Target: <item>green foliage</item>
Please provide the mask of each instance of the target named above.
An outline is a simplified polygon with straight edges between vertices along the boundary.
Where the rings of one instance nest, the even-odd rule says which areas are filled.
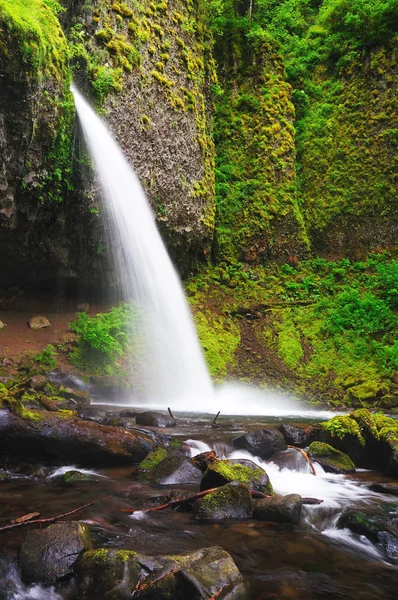
[[[49,344],[40,352],[36,354],[34,358],[35,362],[41,366],[47,368],[51,370],[55,369],[57,366],[57,351],[53,345]]]
[[[208,367],[211,375],[217,379],[224,378],[235,361],[235,352],[240,340],[239,330],[232,320],[218,318],[206,312],[197,311],[194,315],[198,334],[205,356]]]
[[[134,342],[134,328],[137,324],[138,318],[138,311],[132,304],[122,303],[118,307],[114,307],[107,313],[99,313],[94,317],[90,317],[85,313],[78,313],[77,321],[69,324],[70,328],[78,335],[78,345],[70,354],[69,359],[74,365],[90,372],[100,372],[104,370],[111,375],[117,367],[117,359],[125,356],[128,346]]]
[[[348,435],[352,436],[357,439],[361,446],[365,446],[365,440],[363,436],[360,428],[357,422],[349,416],[336,416],[328,421],[320,424],[324,430],[328,432],[333,437],[337,437],[341,439]]]

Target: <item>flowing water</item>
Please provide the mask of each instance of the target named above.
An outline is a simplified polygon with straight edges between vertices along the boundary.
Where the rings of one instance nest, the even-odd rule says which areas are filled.
[[[192,319],[179,278],[168,255],[155,223],[155,219],[142,187],[119,147],[104,124],[77,90],[72,87],[77,111],[87,145],[102,187],[110,232],[110,240],[123,289],[124,299],[135,301],[140,311],[140,345],[142,349],[141,359],[135,367],[137,386],[146,402],[156,401],[166,405],[171,399],[175,402],[190,402],[192,408],[203,398],[212,397],[212,385],[199,344]],[[137,388],[136,402],[139,395]]]
[[[375,493],[369,489],[370,483],[388,481],[375,472],[361,471],[348,476],[325,473],[317,464],[317,477],[312,475],[302,455],[292,450],[277,454],[267,463],[242,451],[234,451],[231,442],[242,431],[276,424],[280,419],[242,418],[220,417],[220,429],[213,429],[209,418],[179,415],[178,422],[172,434],[188,443],[192,455],[214,448],[219,455],[253,460],[267,471],[276,492],[283,494],[295,493],[324,500],[322,505],[304,506],[300,523],[297,527],[256,521],[197,522],[192,513],[169,510],[146,514],[142,512],[131,516],[121,512],[123,508],[141,509],[163,502],[170,489],[197,492],[198,486],[171,485],[167,486],[149,485],[136,478],[132,467],[101,469],[98,473],[103,477],[87,484],[63,485],[56,482],[56,474],[79,468],[76,464],[55,468],[43,467],[41,476],[34,478],[15,478],[2,482],[0,501],[0,519],[10,519],[10,505],[16,517],[35,510],[46,516],[65,512],[95,498],[95,505],[87,509],[77,517],[89,525],[95,547],[116,547],[151,554],[179,553],[218,544],[230,552],[250,587],[250,600],[337,600],[395,600],[398,577],[398,567],[390,562],[381,550],[363,537],[336,527],[338,515],[352,508],[377,514],[387,510],[391,520],[398,519],[398,498]],[[0,598],[5,600],[75,600],[77,596],[72,582],[60,582],[56,587],[28,586],[21,582],[17,566],[17,553],[27,529],[2,534],[2,547],[0,551]]]

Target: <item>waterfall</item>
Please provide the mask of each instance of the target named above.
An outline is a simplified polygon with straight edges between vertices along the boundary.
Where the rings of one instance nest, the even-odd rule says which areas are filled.
[[[147,403],[197,410],[203,400],[208,402],[214,392],[197,337],[192,317],[186,301],[181,283],[157,229],[153,212],[137,177],[105,125],[78,91],[72,86],[76,108],[86,143],[102,188],[107,218],[109,222],[109,240],[119,272],[124,300],[134,300],[140,311],[139,358],[134,368],[134,379],[136,390],[134,401],[137,405],[138,396]]]

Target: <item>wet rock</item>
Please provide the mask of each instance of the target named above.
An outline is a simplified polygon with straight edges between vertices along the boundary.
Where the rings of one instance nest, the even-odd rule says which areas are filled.
[[[46,317],[42,316],[34,316],[36,317],[32,317],[29,321],[29,327],[34,330],[41,330],[45,328],[51,327],[51,325],[49,321]]]
[[[136,415],[136,423],[139,425],[161,427],[172,427],[176,426],[176,420],[169,415],[157,412],[147,411],[149,412],[140,413]]]
[[[222,486],[213,492],[211,492],[198,501],[198,508],[196,518],[200,520],[246,519],[251,517],[253,513],[253,503],[250,492],[248,487],[240,483],[233,482]]]
[[[295,426],[287,424],[280,424],[277,428],[282,434],[287,444],[302,448],[309,446],[310,443],[316,439],[318,428],[314,426]]]
[[[291,494],[281,497],[266,498],[255,501],[253,517],[258,520],[285,523],[297,524],[300,520],[302,505],[302,500],[300,495],[296,494]]]
[[[379,433],[382,451],[382,469],[387,474],[394,477],[398,477],[398,423],[393,425],[382,428]]]
[[[19,563],[23,580],[27,583],[34,583],[52,584],[60,579],[71,574],[72,568],[82,552],[91,548],[91,542],[88,527],[81,523],[69,521],[52,524],[45,529],[30,531],[23,542],[19,555]]]
[[[346,528],[359,535],[363,535],[371,541],[375,543],[378,541],[378,533],[383,530],[373,517],[357,511],[347,511],[340,516],[337,523],[337,528]]]
[[[277,465],[281,469],[285,468],[287,469],[306,473],[311,471],[310,467],[306,459],[302,453],[292,448],[288,448],[288,449],[282,452],[275,453],[272,458],[272,462]]]
[[[170,453],[151,468],[143,473],[142,476],[152,482],[164,485],[187,484],[199,484],[202,477],[202,473],[198,467],[193,463],[192,459],[177,451],[171,451]]]
[[[114,600],[125,600],[133,597],[139,600],[159,600],[169,598],[175,600],[203,600],[217,597],[223,600],[245,600],[247,596],[245,585],[242,577],[230,555],[220,547],[209,547],[180,555],[150,556],[140,555],[132,551],[102,549],[86,552],[79,561],[77,569],[77,581],[80,600],[98,600],[105,597]]]
[[[87,390],[76,389],[69,387],[65,387],[61,386],[58,393],[62,397],[69,400],[73,400],[77,402],[81,406],[90,406],[90,396]]]
[[[395,564],[398,562],[398,537],[386,531],[383,531],[378,534],[378,543],[390,560]]]
[[[265,459],[270,457],[277,452],[285,450],[287,446],[286,442],[281,432],[276,429],[264,429],[250,432],[233,440],[233,448],[246,450],[254,455]]]
[[[138,413],[134,410],[128,409],[124,410],[123,410],[119,413],[119,417],[124,418],[135,418],[137,414]]]
[[[395,495],[393,496],[398,496],[398,482],[396,483],[375,483],[369,486],[369,488],[373,491],[378,492],[376,493]]]
[[[93,474],[83,472],[75,470],[65,472],[63,475],[61,475],[53,479],[58,483],[63,483],[72,484],[86,482],[94,481],[98,481],[99,477]]]
[[[326,472],[339,473],[351,473],[355,472],[355,465],[349,456],[327,444],[322,442],[312,442],[309,448],[309,454],[311,459],[319,463],[323,467]]]
[[[31,379],[29,383],[30,387],[35,391],[41,391],[45,388],[49,381],[47,377],[40,375],[36,375],[31,378]]]
[[[93,407],[88,407],[81,410],[79,410],[79,417],[84,420],[92,421],[98,424],[105,425],[108,418],[107,411],[99,408]]]
[[[162,445],[159,440],[157,445],[151,438],[143,433],[135,431],[127,431],[117,427],[108,427],[80,419],[76,417],[68,411],[51,412],[43,411],[30,411],[26,410],[15,414],[3,408],[0,412],[0,451],[7,449],[8,456],[21,456],[38,457],[48,460],[60,459],[69,461],[74,460],[81,464],[128,464],[139,463],[156,446]]]
[[[231,459],[222,461],[218,460],[210,464],[205,472],[201,481],[200,489],[205,490],[224,485],[231,482],[237,482],[245,485],[251,489],[263,492],[268,494],[272,494],[272,487],[267,473],[253,462],[249,460],[239,459]]]

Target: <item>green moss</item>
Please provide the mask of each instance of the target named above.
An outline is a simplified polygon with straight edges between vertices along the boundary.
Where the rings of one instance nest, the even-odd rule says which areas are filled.
[[[355,438],[359,442],[361,446],[365,446],[365,439],[362,434],[360,427],[357,422],[349,416],[336,416],[326,422],[320,423],[321,427],[326,431],[333,437],[337,437],[342,440],[345,436],[349,435]]]
[[[197,311],[194,316],[198,334],[211,375],[217,379],[225,377],[235,361],[235,352],[240,340],[240,335],[238,327],[234,324],[232,320],[225,317],[221,318],[208,312],[201,312]]]
[[[157,450],[150,452],[146,458],[139,465],[141,469],[149,470],[152,469],[162,462],[168,455],[167,450],[163,448],[158,448]]]
[[[379,437],[382,442],[386,442],[392,445],[396,448],[398,447],[398,425],[395,421],[394,425],[385,426],[380,430]]]
[[[378,430],[375,423],[373,417],[367,409],[356,409],[349,417],[353,419],[358,423],[362,434],[366,439],[371,440],[378,440],[379,438]]]
[[[355,466],[352,460],[344,453],[334,448],[328,444],[320,442],[312,442],[309,447],[309,452],[313,460],[320,460],[322,464],[325,463],[335,469],[346,471],[355,471]]]
[[[304,354],[301,343],[300,334],[298,330],[297,330],[291,317],[291,311],[288,309],[281,313],[281,321],[278,327],[278,354],[288,367],[292,368],[296,367],[300,360],[303,358]]]
[[[210,471],[216,472],[223,477],[225,481],[241,483],[248,486],[256,484],[255,487],[258,487],[257,481],[264,477],[266,474],[263,469],[259,468],[253,469],[247,466],[236,463],[232,463],[226,459],[221,461],[216,461],[209,466]],[[269,480],[267,486],[262,489],[264,493],[272,495],[273,493],[273,489],[270,481]]]
[[[382,414],[373,414],[372,416],[376,427],[379,432],[384,428],[387,427],[393,427],[397,424],[395,420]]]

